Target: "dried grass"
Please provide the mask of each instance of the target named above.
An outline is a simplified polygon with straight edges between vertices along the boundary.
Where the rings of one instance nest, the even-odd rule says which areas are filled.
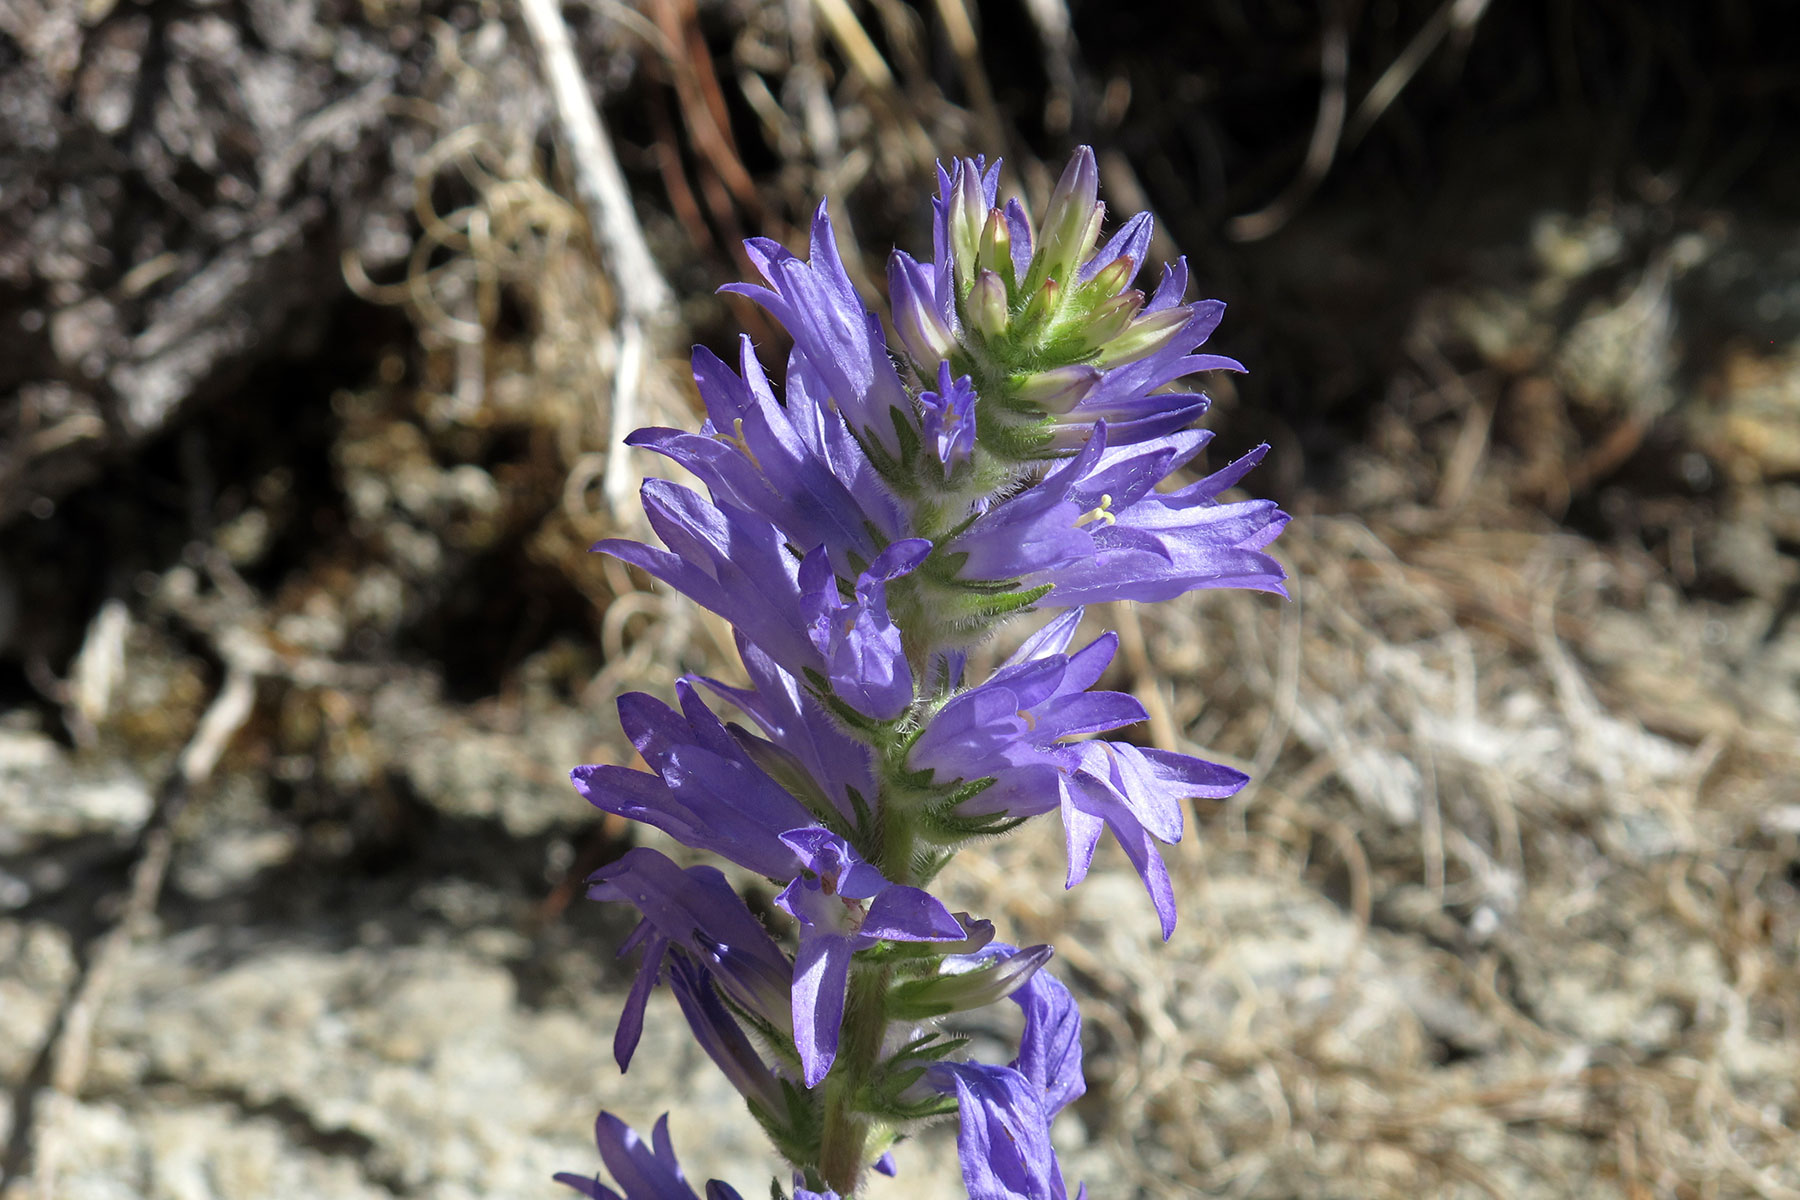
[[[1150,913],[1121,859],[1060,901],[1042,898],[1060,876],[1061,847],[1053,831],[1001,848],[968,874],[962,903],[1002,902],[1021,939],[1051,941],[1077,979],[1092,1032],[1094,1175],[1124,1171],[1139,1193],[1261,1196],[1794,1195],[1800,1186],[1800,1137],[1784,1118],[1796,1102],[1796,901],[1781,874],[1793,860],[1792,833],[1771,837],[1768,819],[1800,763],[1800,739],[1753,723],[1688,744],[1649,731],[1582,661],[1582,644],[1632,563],[1550,529],[1506,528],[1512,514],[1487,512],[1493,523],[1444,522],[1424,537],[1344,514],[1298,519],[1281,542],[1295,575],[1294,603],[1207,594],[1141,612],[1144,656],[1128,666],[1128,684],[1179,731],[1163,744],[1251,767],[1258,782],[1207,814],[1173,862],[1185,923],[1166,947],[1148,935]]]
[[[1184,899],[1184,925],[1164,947],[1122,859],[1061,899],[1061,849],[1052,829],[974,855],[949,881],[960,902],[995,915],[1011,938],[1055,943],[1088,1013],[1092,1086],[1069,1159],[1112,1195],[1800,1197],[1800,989],[1791,782],[1800,767],[1800,733],[1730,694],[1701,627],[1724,614],[1682,596],[1654,563],[1562,531],[1517,502],[1511,467],[1487,456],[1493,399],[1439,356],[1436,380],[1461,418],[1445,455],[1409,461],[1371,451],[1367,469],[1417,476],[1405,489],[1435,502],[1299,515],[1279,545],[1294,574],[1292,603],[1225,593],[1095,617],[1125,635],[1119,677],[1150,710],[1149,741],[1244,766],[1256,779],[1238,798],[1204,812],[1171,863]],[[663,65],[692,141],[675,140],[673,113],[651,114],[671,138],[654,148],[677,224],[698,249],[732,239],[754,213],[777,234],[802,227],[809,196],[917,173],[938,147],[960,147],[993,102],[961,3],[939,5],[972,108],[948,102],[918,65],[916,13],[895,5],[797,4],[761,12],[736,46],[736,87],[783,161],[769,181],[751,181],[725,128],[703,115],[723,82],[682,0],[661,0],[619,26]],[[633,521],[591,502],[606,461],[592,398],[606,395],[613,354],[608,303],[572,210],[545,182],[527,144],[470,125],[449,131],[427,163],[462,176],[475,199],[439,214],[421,177],[420,235],[404,283],[369,290],[414,312],[428,355],[456,363],[442,412],[469,421],[515,386],[554,406],[568,476],[551,555],[568,562],[584,543]],[[730,639],[721,621],[602,564],[602,668],[584,698],[598,709],[626,687],[666,688],[672,663],[728,670]],[[1642,676],[1619,670],[1621,635],[1706,703],[1704,722],[1674,724]],[[524,288],[539,319],[520,354],[491,343],[499,287]],[[658,404],[680,414],[679,368],[663,363]],[[1028,186],[1042,188],[1045,170],[1027,154],[1014,159]],[[835,94],[825,84],[836,53],[844,68]],[[885,56],[863,21],[880,19]]]

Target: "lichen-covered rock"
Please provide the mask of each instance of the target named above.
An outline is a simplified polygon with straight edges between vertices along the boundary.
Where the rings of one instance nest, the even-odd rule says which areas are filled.
[[[445,83],[423,27],[448,15],[466,26],[471,13],[435,3],[398,9],[343,0],[165,8],[107,3],[9,5],[0,15],[0,34],[12,48],[0,89],[0,309],[9,353],[0,358],[0,523],[93,477],[107,458],[140,446],[192,402],[216,400],[252,367],[316,347],[324,315],[345,293],[340,253],[350,250],[375,271],[404,255],[413,166],[438,136],[427,124],[394,121],[395,105],[430,98],[449,122],[501,118],[508,126],[537,129],[544,105],[532,70],[495,21],[484,39],[470,39],[473,67],[506,73],[506,87],[474,98]]]

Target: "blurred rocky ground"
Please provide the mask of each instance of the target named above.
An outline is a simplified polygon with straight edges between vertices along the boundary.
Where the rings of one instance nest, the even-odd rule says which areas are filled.
[[[581,899],[579,880],[638,836],[591,815],[565,783],[575,762],[629,762],[611,700],[693,669],[731,671],[724,627],[584,550],[636,524],[637,460],[612,449],[622,427],[692,420],[684,343],[725,348],[741,327],[777,357],[776,332],[714,288],[750,273],[736,241],[753,232],[795,241],[825,192],[872,294],[889,244],[922,245],[934,155],[998,151],[1038,197],[1071,144],[1094,142],[1114,209],[1158,212],[1158,257],[1189,254],[1202,289],[1232,304],[1218,342],[1253,374],[1212,381],[1222,453],[1275,443],[1258,490],[1288,504],[1296,600],[1204,595],[1149,611],[1093,614],[1126,635],[1114,682],[1146,700],[1145,740],[1239,762],[1259,780],[1231,804],[1202,807],[1176,861],[1184,924],[1165,947],[1121,858],[1064,897],[1054,828],[1007,843],[946,881],[1018,939],[1054,941],[1088,1016],[1089,1093],[1058,1133],[1095,1196],[1800,1196],[1800,796],[1800,240],[1800,47],[1769,5],[1286,4],[831,0],[582,0],[563,9],[656,258],[681,300],[636,387],[600,253],[588,233],[530,42],[509,5],[456,0],[0,0],[0,1196],[30,1198],[553,1197],[552,1171],[593,1167],[589,1125],[602,1104],[644,1127],[666,1109],[691,1170],[758,1191],[766,1160],[750,1122],[661,1010],[628,1078],[610,1064],[623,919]],[[893,1194],[957,1195],[943,1139],[904,1152]]]

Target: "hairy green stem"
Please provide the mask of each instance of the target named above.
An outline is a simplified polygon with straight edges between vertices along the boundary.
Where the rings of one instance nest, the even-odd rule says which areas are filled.
[[[849,987],[837,1060],[826,1086],[820,1169],[828,1186],[843,1196],[851,1196],[868,1164],[871,1120],[856,1109],[859,1096],[879,1065],[886,1031],[886,996],[892,981],[891,968],[878,967],[854,970]]]

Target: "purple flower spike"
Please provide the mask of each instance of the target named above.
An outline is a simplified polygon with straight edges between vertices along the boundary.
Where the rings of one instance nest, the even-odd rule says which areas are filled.
[[[966,375],[953,380],[949,362],[939,362],[936,392],[923,392],[919,398],[922,411],[922,433],[943,468],[944,479],[948,480],[956,467],[970,458],[974,452],[976,433],[974,411],[976,395],[972,379]]]
[[[610,1113],[602,1112],[597,1119],[595,1137],[603,1161],[621,1188],[622,1193],[602,1185],[598,1179],[564,1173],[555,1174],[555,1180],[570,1187],[592,1200],[699,1200],[688,1184],[675,1156],[667,1127],[667,1114],[659,1118],[653,1130],[653,1144],[648,1147],[632,1128]],[[706,1187],[706,1200],[743,1200],[737,1191],[722,1182],[712,1181]]]
[[[803,261],[773,240],[755,237],[745,243],[747,252],[769,285],[732,284],[720,289],[754,299],[778,319],[793,337],[799,364],[817,380],[816,398],[834,403],[851,428],[874,440],[893,458],[901,452],[893,414],[911,420],[911,406],[897,371],[888,353],[880,320],[867,309],[850,280],[838,252],[826,204],[820,202],[811,229],[810,261]]]
[[[853,953],[882,941],[935,942],[963,940],[968,934],[944,905],[921,889],[891,884],[839,836],[817,828],[792,831],[785,839],[802,861],[808,874],[796,879],[774,902],[800,922],[800,942],[794,969],[792,1019],[806,1087],[814,1087],[823,1081],[835,1059]]]
[[[1119,643],[1112,633],[1073,645],[1087,603],[1164,600],[1207,587],[1283,590],[1284,570],[1266,551],[1290,518],[1268,500],[1221,501],[1264,456],[1261,446],[1202,479],[1173,482],[1213,436],[1188,429],[1210,402],[1181,383],[1199,372],[1244,368],[1203,349],[1224,314],[1219,301],[1189,301],[1185,259],[1140,285],[1154,231],[1147,212],[1107,230],[1096,154],[1080,147],[1036,216],[1000,192],[1000,164],[977,157],[939,163],[929,263],[895,249],[886,264],[892,332],[856,292],[821,201],[804,258],[762,237],[745,243],[762,280],[721,289],[757,301],[793,335],[784,379],[772,381],[746,337],[732,363],[696,348],[692,370],[707,417],[698,432],[647,428],[629,439],[686,467],[701,485],[647,480],[640,495],[658,545],[613,539],[596,545],[730,621],[749,684],[683,677],[671,705],[639,693],[619,700],[620,723],[648,769],[578,767],[572,779],[589,801],[775,881],[777,906],[792,918],[779,945],[717,868],[683,868],[656,850],[635,848],[591,877],[590,897],[632,903],[643,916],[622,950],[642,955],[613,1042],[622,1069],[639,1045],[650,992],[667,982],[698,1044],[731,1081],[794,1169],[791,1200],[843,1200],[952,1095],[961,1112],[957,1151],[970,1200],[1068,1200],[1049,1123],[1084,1092],[1080,1015],[1068,990],[1045,970],[1053,949],[998,944],[992,923],[948,908],[922,888],[960,844],[1056,808],[1066,829],[1069,887],[1087,876],[1101,835],[1111,830],[1144,883],[1166,939],[1176,924],[1175,890],[1160,849],[1182,837],[1189,800],[1232,795],[1246,778],[1228,767],[1106,738],[1146,717],[1135,697],[1099,687]],[[695,1200],[659,1122],[651,1146],[606,1114],[596,1136],[616,1184],[558,1176],[591,1200]],[[1017,1054],[1006,1066],[946,1061],[957,1045],[935,1023],[1009,998],[1025,1016]],[[1051,617],[986,679],[968,678],[975,641],[1010,615],[1048,606]],[[730,724],[700,698],[702,686],[738,707],[745,721]],[[706,1200],[741,1200],[728,1185],[713,1180]]]
[[[824,673],[834,693],[864,715],[883,721],[898,717],[914,699],[914,681],[902,647],[901,633],[890,620],[886,600],[886,584],[915,570],[930,553],[932,543],[923,539],[906,539],[888,546],[857,580],[854,599],[847,602],[841,596],[836,578],[822,548],[809,553],[799,568],[800,603],[812,642],[825,664]]]

